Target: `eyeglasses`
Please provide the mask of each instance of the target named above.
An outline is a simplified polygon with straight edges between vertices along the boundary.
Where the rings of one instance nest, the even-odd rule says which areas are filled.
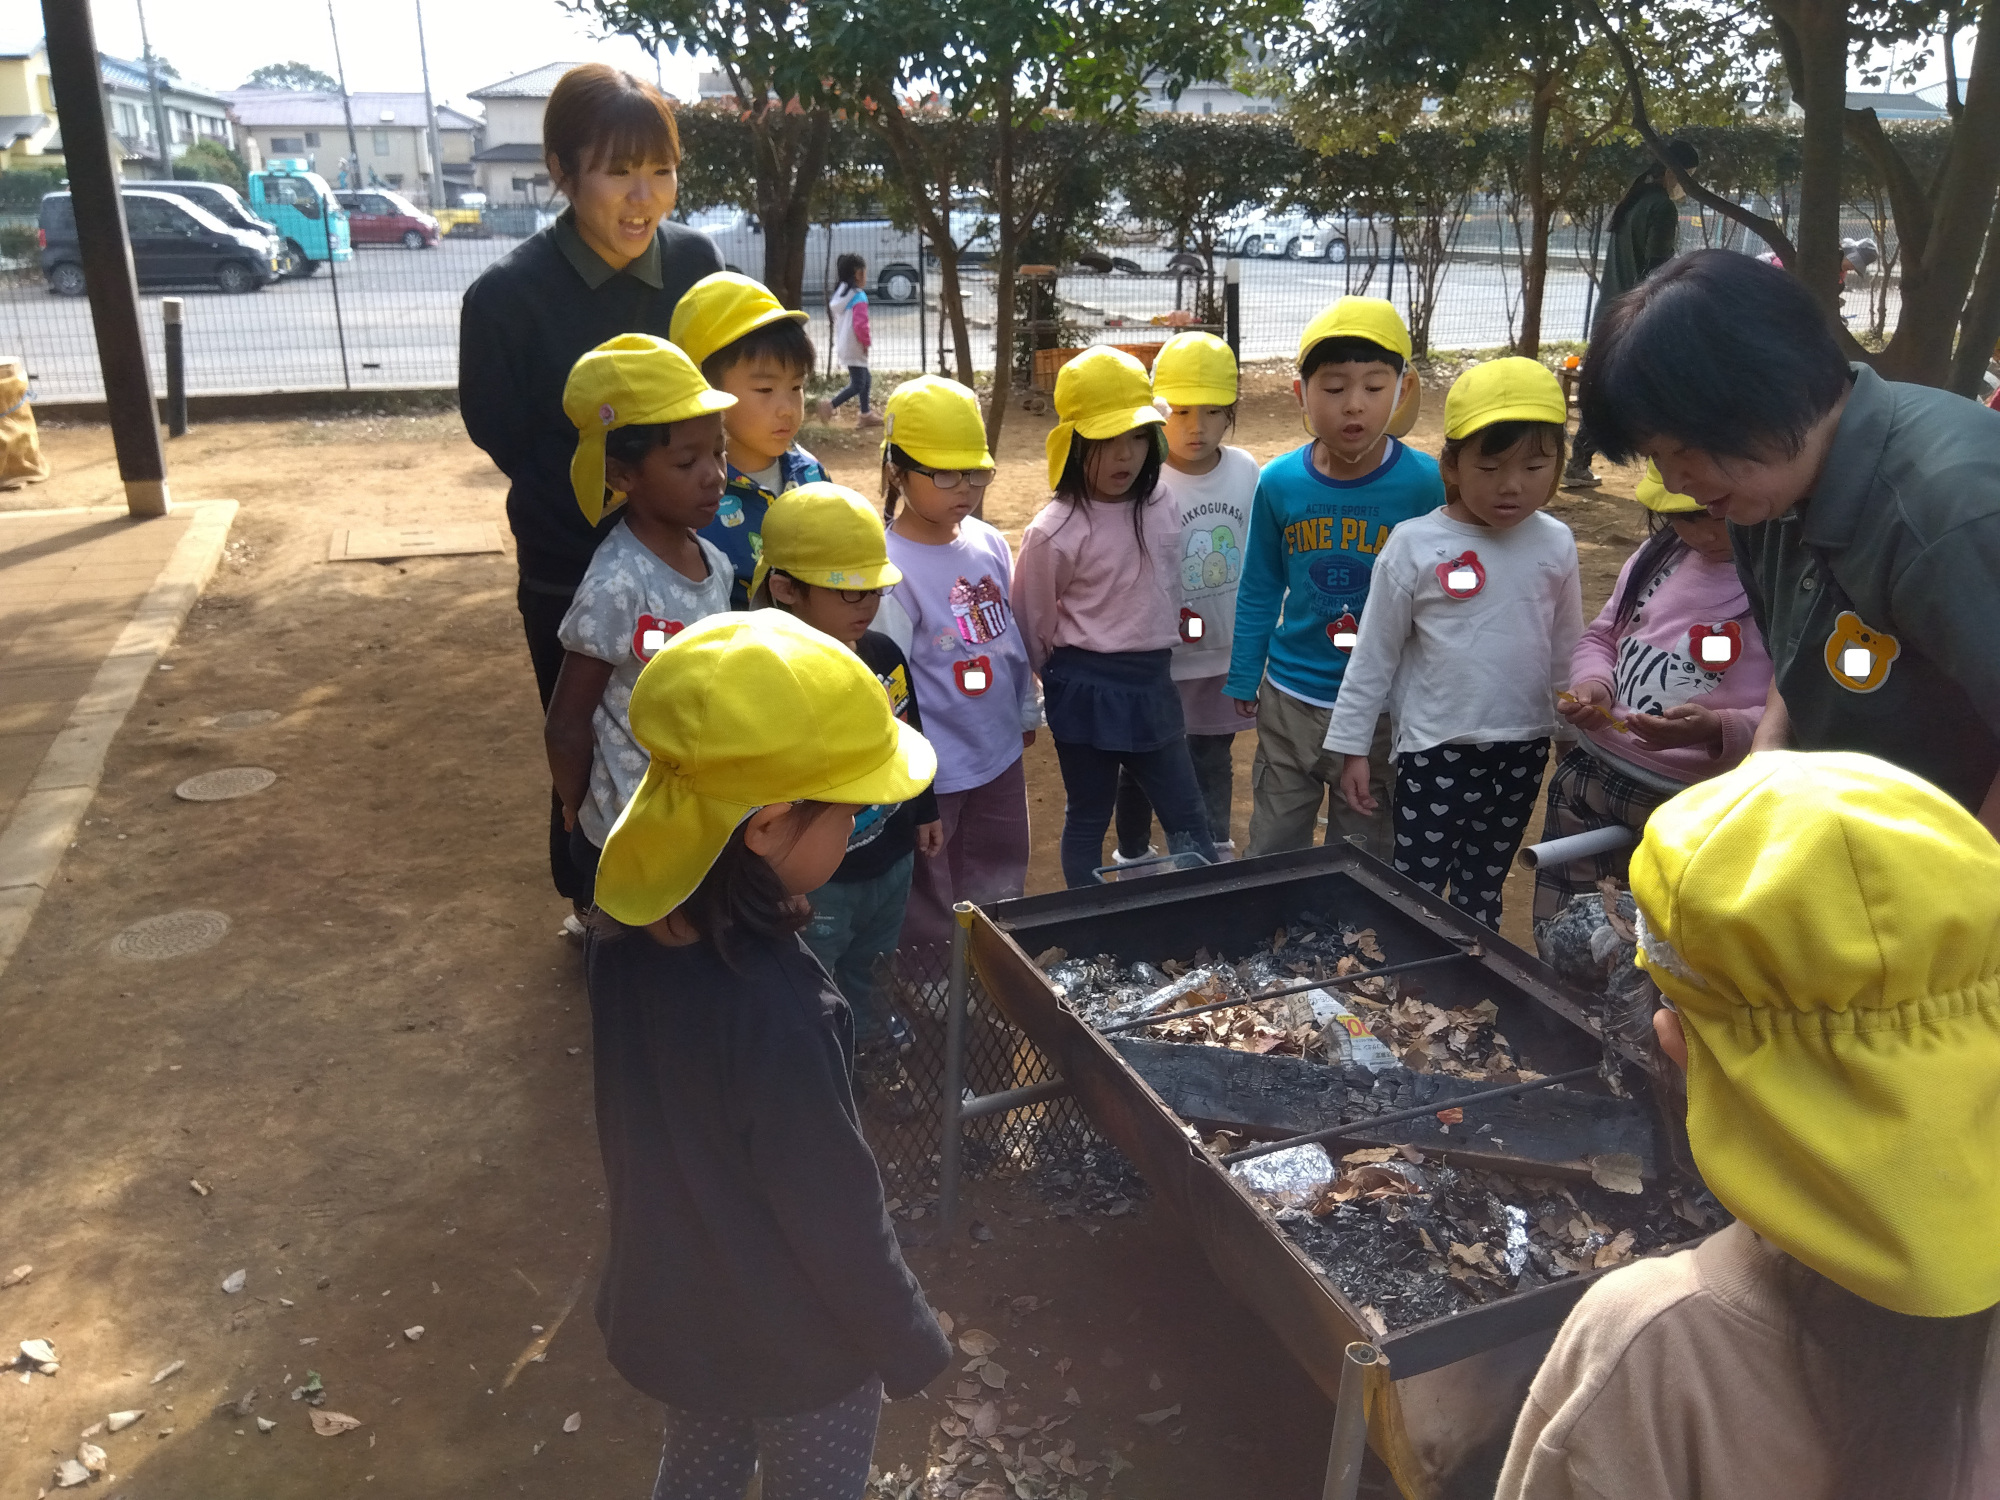
[[[968,484],[975,489],[983,489],[991,485],[995,476],[993,470],[987,469],[957,470],[939,470],[910,465],[909,472],[926,475],[941,493],[958,489],[963,484]]]
[[[857,605],[869,599],[878,597],[885,592],[884,588],[856,590],[833,589],[823,585],[811,585],[780,569],[774,569],[772,575],[785,578],[793,584],[802,588],[813,587],[821,588],[828,592],[837,594],[843,603],[850,605]]]

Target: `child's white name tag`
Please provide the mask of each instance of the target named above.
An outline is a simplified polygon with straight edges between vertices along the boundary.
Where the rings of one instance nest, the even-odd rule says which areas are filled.
[[[1868,678],[1873,666],[1873,653],[1865,647],[1851,646],[1843,649],[1841,655],[1841,670],[1844,675],[1854,680],[1862,680]]]
[[[1700,653],[1704,662],[1713,663],[1729,663],[1733,654],[1733,644],[1727,637],[1711,635],[1703,638],[1700,643]]]
[[[1477,588],[1479,580],[1477,574],[1469,568],[1458,568],[1451,571],[1447,578],[1447,586],[1455,591],[1469,592]]]
[[[649,655],[662,649],[666,643],[668,638],[665,632],[659,629],[648,629],[642,632],[642,650]]]
[[[1338,631],[1332,637],[1332,642],[1336,648],[1345,651],[1352,651],[1358,642],[1358,634],[1353,631]]]
[[[1205,623],[1199,615],[1190,618],[1187,623],[1186,634],[1189,640],[1201,639],[1205,632]]]

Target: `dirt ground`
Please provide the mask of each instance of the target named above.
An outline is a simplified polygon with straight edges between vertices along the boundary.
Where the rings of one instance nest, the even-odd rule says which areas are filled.
[[[103,1443],[114,1477],[91,1490],[140,1500],[455,1495],[641,1495],[656,1462],[658,1411],[606,1366],[588,1302],[603,1230],[580,967],[543,867],[547,782],[507,553],[384,564],[325,562],[330,532],[349,526],[502,519],[503,481],[444,415],[204,425],[169,448],[176,495],[242,502],[226,561],[114,747],[98,798],[0,991],[0,1270],[32,1263],[32,1277],[0,1292],[0,1340],[50,1339],[61,1372],[0,1379],[0,1498],[33,1496],[107,1412],[144,1408],[144,1419]],[[1265,1330],[1226,1297],[1172,1221],[1146,1202],[1117,1217],[1059,1218],[1015,1183],[974,1183],[967,1207],[994,1235],[911,1252],[936,1305],[999,1338],[1010,1425],[1065,1417],[1088,1499],[1316,1493],[1331,1411]],[[45,430],[54,480],[0,499],[16,509],[119,499],[107,432]],[[1601,493],[1555,505],[1579,534],[1591,609],[1644,529],[1637,507]],[[229,934],[199,956],[149,963],[113,957],[110,939],[133,922],[188,907],[224,912]],[[1042,419],[1013,416],[988,513],[1014,536],[1042,500]],[[1045,741],[1029,752],[1036,890],[1054,888],[1062,790]],[[928,1397],[889,1408],[876,1461],[920,1470],[950,1376]],[[171,789],[189,774],[236,764],[276,769],[270,791],[230,803],[180,803]],[[1301,439],[1288,395],[1247,397],[1238,440],[1263,459]],[[839,478],[870,488],[873,450],[852,429],[806,433]],[[359,1429],[323,1439],[288,1393],[312,1373]],[[1247,826],[1249,733],[1240,737],[1236,836]],[[1524,937],[1527,889],[1509,881],[1509,932]],[[231,732],[217,718],[260,708],[277,719]],[[210,1413],[255,1388],[250,1415]],[[1435,447],[1439,392],[1416,441]],[[550,1332],[543,1362],[519,1363]]]

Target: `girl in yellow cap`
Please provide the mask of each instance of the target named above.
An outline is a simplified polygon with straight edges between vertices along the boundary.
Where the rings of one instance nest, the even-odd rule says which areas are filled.
[[[1995,1307],[2000,1295],[2000,845],[1952,798],[1908,772],[1860,754],[1769,752],[1679,794],[1654,813],[1631,863],[1641,963],[1672,1004],[1654,1017],[1662,1050],[1685,1070],[1688,1143],[1705,1183],[1737,1221],[1692,1249],[1616,1269],[1590,1288],[1568,1318],[1530,1389],[1498,1489],[1499,1500],[1685,1500],[1726,1495],[1769,1500],[1979,1500],[2000,1493],[2000,1381],[1993,1377]]]
[[[972,512],[986,495],[995,471],[978,398],[969,388],[940,376],[926,376],[900,384],[886,403],[883,479],[889,556],[903,576],[886,594],[877,628],[901,644],[910,664],[913,690],[924,706],[925,733],[939,749],[940,769],[936,789],[943,843],[937,857],[918,860],[899,946],[939,954],[950,944],[953,903],[986,904],[1023,895],[1031,845],[1023,754],[1041,724],[1040,698],[1014,607],[1013,557],[1006,537]]]
[[[1726,523],[1686,496],[1669,493],[1650,459],[1635,495],[1649,515],[1649,539],[1625,563],[1609,600],[1572,651],[1570,692],[1556,706],[1580,736],[1548,781],[1543,838],[1556,838],[1621,824],[1637,834],[1654,808],[1688,785],[1732,768],[1749,752],[1771,682],[1772,667],[1734,561]],[[1626,875],[1626,852],[1614,851],[1566,864],[1537,866],[1534,915],[1538,931],[1575,896],[1594,892],[1598,879]]]
[[[1023,533],[1015,593],[1030,656],[1043,682],[1045,710],[1067,793],[1060,861],[1069,887],[1095,883],[1121,766],[1132,771],[1160,817],[1172,850],[1214,858],[1207,815],[1189,758],[1182,705],[1171,676],[1171,653],[1180,639],[1179,506],[1160,478],[1164,454],[1147,371],[1129,353],[1098,346],[1070,360],[1058,373],[1054,398],[1059,421],[1046,442],[1054,497]]]
[[[1566,404],[1556,376],[1536,361],[1509,357],[1473,367],[1448,392],[1441,461],[1447,504],[1396,527],[1377,558],[1355,645],[1326,732],[1325,749],[1346,756],[1340,791],[1352,809],[1373,813],[1368,748],[1378,715],[1386,705],[1395,728],[1394,861],[1396,869],[1461,909],[1497,931],[1505,873],[1527,830],[1556,725],[1556,696],[1568,686],[1570,653],[1582,629],[1579,567],[1573,534],[1542,510],[1555,491],[1563,456]]]
[[[778,497],[765,516],[761,557],[751,590],[751,607],[776,606],[851,648],[876,676],[897,719],[921,733],[926,728],[904,651],[888,635],[873,629],[884,591],[900,582],[903,574],[889,559],[883,525],[871,503],[844,485],[808,484]],[[908,1047],[912,1033],[876,982],[876,963],[896,953],[917,858],[934,859],[944,845],[936,793],[929,787],[904,803],[870,805],[857,814],[845,858],[816,898],[804,939],[855,1009],[857,1048],[863,1052]]]
[[[1238,365],[1227,343],[1211,334],[1190,331],[1166,340],[1155,357],[1152,372],[1154,399],[1163,411],[1167,474],[1183,520],[1177,555],[1183,595],[1171,672],[1183,706],[1191,758],[1218,854],[1228,858],[1236,849],[1231,835],[1232,749],[1235,734],[1246,725],[1235,700],[1225,696],[1244,547],[1259,476],[1257,461],[1244,449],[1224,443],[1236,424]],[[1152,807],[1131,773],[1121,770],[1116,808],[1114,862],[1125,863],[1149,854]]]
[[[946,1368],[950,1347],[899,1251],[849,1085],[854,1036],[849,1006],[796,934],[811,916],[808,898],[842,863],[858,808],[909,801],[931,781],[936,758],[920,734],[895,719],[877,679],[850,648],[774,608],[712,617],[684,631],[642,671],[630,704],[631,731],[651,763],[605,845],[596,890],[604,920],[587,945],[598,1129],[609,1195],[610,1240],[596,1306],[611,1363],[639,1390],[668,1406],[668,1434],[655,1496],[740,1496],[761,1467],[766,1495],[856,1500],[864,1494],[881,1398],[913,1396]]]

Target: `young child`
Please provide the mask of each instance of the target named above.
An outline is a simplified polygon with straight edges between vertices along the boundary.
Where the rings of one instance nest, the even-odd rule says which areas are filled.
[[[858,398],[861,425],[865,427],[882,426],[882,419],[870,411],[871,377],[869,362],[872,339],[866,284],[866,261],[857,254],[842,254],[836,262],[837,287],[827,306],[833,329],[835,358],[848,369],[848,385],[830,400],[820,403],[821,419],[831,421],[836,410],[848,400]]]
[[[776,497],[803,484],[824,481],[828,476],[814,457],[795,442],[804,418],[804,384],[815,363],[814,347],[805,329],[807,313],[785,309],[762,284],[736,272],[717,272],[698,281],[680,301],[673,318],[671,339],[694,359],[711,385],[737,399],[724,418],[728,464],[726,489],[717,515],[703,534],[729,557],[737,579],[731,607],[748,608],[748,581],[754,572],[765,511]]]
[[[1357,812],[1375,813],[1369,747],[1377,717],[1386,703],[1394,720],[1397,767],[1393,856],[1396,869],[1455,905],[1493,930],[1500,925],[1502,881],[1526,830],[1557,723],[1555,697],[1567,687],[1571,652],[1582,630],[1580,579],[1575,539],[1567,526],[1541,512],[1555,491],[1562,465],[1567,404],[1555,375],[1534,360],[1505,357],[1467,370],[1447,395],[1442,470],[1448,503],[1395,529],[1380,552],[1353,655],[1326,730],[1326,751],[1345,757],[1340,791]]]
[[[2000,1284],[2000,1156],[1992,1150],[2000,1061],[2000,846],[1963,807],[1930,782],[1866,755],[1764,752],[1673,797],[1652,816],[1631,862],[1640,963],[1669,1001],[1652,1019],[1661,1050],[1685,1078],[1686,1138],[1702,1180],[1736,1219],[1689,1250],[1638,1259],[1594,1281],[1568,1316],[1521,1406],[1497,1500],[1678,1500],[1729,1495],[1774,1500],[1980,1500],[2000,1493],[2000,1391],[1991,1356]]]
[[[1635,496],[1649,510],[1649,540],[1624,564],[1610,600],[1580,638],[1570,658],[1571,695],[1558,700],[1558,710],[1581,734],[1575,745],[1548,780],[1544,840],[1620,824],[1638,833],[1658,805],[1693,783],[1732,769],[1748,752],[1771,686],[1772,666],[1733,560],[1727,525],[1688,496],[1669,493],[1650,459]],[[1606,875],[1625,879],[1629,854],[1623,850],[1537,870],[1534,916],[1538,928]]]
[[[1233,738],[1245,723],[1223,690],[1230,662],[1234,615],[1251,508],[1259,476],[1255,459],[1244,449],[1223,444],[1235,424],[1238,387],[1237,363],[1227,344],[1210,333],[1182,333],[1168,340],[1156,354],[1151,376],[1155,403],[1163,409],[1167,467],[1181,516],[1181,537],[1176,553],[1182,592],[1178,643],[1170,669],[1182,701],[1191,760],[1208,815],[1210,834],[1220,856],[1234,855],[1231,827]],[[1131,772],[1121,769],[1115,818],[1117,838],[1114,862],[1124,863],[1149,854],[1152,808]]]
[[[779,497],[765,516],[763,553],[751,590],[752,608],[774,605],[853,649],[882,684],[895,717],[921,733],[924,725],[905,654],[889,636],[871,629],[884,590],[900,582],[902,573],[889,561],[882,521],[866,499],[839,484],[811,484]],[[935,791],[928,787],[909,802],[865,807],[857,815],[845,858],[813,901],[813,919],[802,936],[855,1010],[857,1047],[864,1052],[907,1045],[911,1034],[876,982],[875,963],[896,950],[905,917],[916,853],[934,859],[944,842]]]
[[[605,846],[596,889],[600,910],[586,953],[598,1129],[608,1191],[610,1237],[595,1306],[611,1364],[636,1388],[669,1408],[657,1496],[740,1495],[761,1466],[766,1492],[855,1500],[864,1495],[881,1399],[914,1396],[947,1367],[951,1349],[900,1253],[849,1085],[854,1040],[849,1007],[796,935],[811,913],[806,900],[842,862],[858,808],[909,802],[930,782],[936,759],[921,735],[895,720],[877,680],[853,650],[776,609],[708,618],[687,630],[642,673],[631,702],[632,734],[652,762]]]
[[[1311,846],[1322,803],[1341,781],[1341,761],[1323,750],[1328,716],[1339,694],[1370,587],[1371,570],[1394,527],[1443,503],[1437,463],[1390,435],[1400,409],[1413,412],[1417,391],[1410,336],[1392,303],[1346,296],[1311,321],[1300,340],[1295,391],[1311,442],[1267,465],[1259,480],[1244,557],[1226,693],[1258,727],[1248,853],[1253,856]],[[1373,791],[1374,815],[1363,817],[1338,796],[1331,799],[1328,838],[1360,835],[1378,859],[1391,854],[1386,780]],[[1370,751],[1386,776],[1388,752],[1387,724],[1369,721]]]
[[[565,654],[545,722],[545,744],[569,835],[572,863],[588,883],[605,839],[646,770],[646,755],[634,742],[627,712],[633,688],[647,661],[688,624],[728,609],[734,574],[728,558],[699,534],[716,515],[723,488],[723,415],[734,399],[711,389],[684,351],[652,335],[626,334],[600,345],[576,362],[564,391],[564,408],[580,432],[571,471],[577,502],[595,525],[607,488],[625,500],[619,518],[599,545],[558,631]],[[564,930],[580,938],[581,923]]]
[[[934,857],[917,860],[900,946],[942,952],[950,943],[952,905],[959,900],[985,904],[1023,895],[1030,849],[1023,752],[1041,723],[1039,699],[1024,640],[1013,613],[1013,562],[1008,543],[994,527],[971,515],[995,473],[978,401],[972,390],[940,376],[928,376],[901,384],[887,402],[883,481],[889,557],[903,577],[886,595],[876,627],[901,644],[910,664],[913,689],[924,705],[926,734],[941,751],[936,795],[943,845]]]
[[[1042,679],[1047,717],[1067,794],[1060,863],[1070,888],[1095,883],[1121,766],[1130,769],[1160,816],[1172,852],[1190,851],[1214,859],[1208,820],[1187,748],[1181,700],[1171,677],[1171,651],[1180,639],[1180,512],[1175,498],[1160,481],[1164,446],[1147,373],[1133,356],[1102,345],[1072,358],[1058,373],[1055,394],[1058,423],[1046,441],[1052,498],[1025,530],[1017,569],[1016,598],[1030,659]]]

